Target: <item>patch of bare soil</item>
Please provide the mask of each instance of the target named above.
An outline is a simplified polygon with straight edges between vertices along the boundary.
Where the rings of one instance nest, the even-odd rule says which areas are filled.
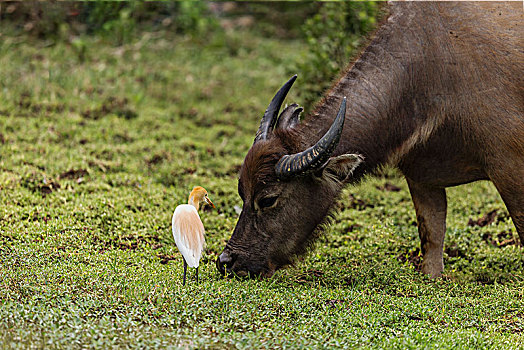
[[[376,186],[376,188],[383,191],[394,192],[398,192],[402,189],[401,188],[388,182],[387,182],[382,186]]]
[[[88,108],[81,113],[82,116],[87,119],[97,120],[102,118],[110,114],[114,114],[120,117],[127,119],[133,119],[137,117],[137,113],[133,109],[128,106],[129,100],[126,98],[115,97],[111,96],[104,101],[101,106],[92,109]]]
[[[340,203],[341,209],[353,209],[362,210],[368,208],[374,208],[374,205],[366,202],[367,201],[361,200],[363,199],[356,198],[352,195],[349,196],[349,201]]]
[[[313,281],[317,280],[323,276],[324,272],[316,270],[308,270],[296,276],[296,278],[295,282],[300,284],[304,284]]]
[[[517,237],[513,235],[511,231],[503,231],[499,233],[495,235],[494,235],[490,233],[485,233],[482,238],[486,242],[496,247],[500,247],[500,248],[511,245],[518,245],[519,243]]]
[[[166,152],[162,152],[152,155],[152,156],[145,159],[146,165],[150,168],[165,161],[170,159],[170,155]]]
[[[470,262],[471,258],[468,258],[464,251],[461,250],[457,245],[453,244],[444,249],[444,251],[448,256],[449,257],[456,257],[465,258],[469,260]]]
[[[180,257],[174,255],[158,254],[157,253],[157,257],[160,258],[160,263],[163,264],[167,264],[169,261],[179,259]]]
[[[158,245],[162,246],[161,245],[159,237],[155,236],[134,236],[130,235],[130,236],[119,237],[118,239],[110,239],[106,240],[97,236],[93,237],[95,241],[100,247],[99,251],[104,251],[112,249],[129,250],[133,250],[137,249],[141,245],[152,245],[158,249]]]
[[[421,253],[420,248],[415,248],[417,249],[411,250],[406,254],[402,254],[398,256],[398,260],[404,263],[406,263],[406,262],[415,267],[415,270],[420,271],[421,269],[421,262],[422,264]]]
[[[73,179],[77,180],[87,175],[88,175],[88,171],[85,169],[71,169],[67,171],[62,173],[59,175],[59,179]]]
[[[474,227],[472,226],[476,226],[483,227],[489,225],[494,222],[497,216],[497,209],[493,209],[495,210],[490,211],[480,218],[476,220],[474,220],[470,218],[468,222],[468,225]]]

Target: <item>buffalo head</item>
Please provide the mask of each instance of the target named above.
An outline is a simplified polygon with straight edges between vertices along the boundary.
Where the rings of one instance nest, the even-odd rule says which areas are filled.
[[[279,116],[280,108],[289,90],[296,79],[296,74],[277,92],[264,114],[253,144],[246,156],[240,171],[238,191],[243,203],[242,211],[234,231],[224,250],[217,260],[217,267],[221,273],[230,272],[240,276],[251,275],[270,276],[279,268],[291,262],[295,256],[303,252],[312,238],[317,227],[322,224],[345,180],[363,159],[359,155],[351,154],[332,156],[341,136],[345,119],[346,99],[341,102],[339,112],[326,133],[318,141],[307,135],[309,130],[304,130],[305,125],[299,124],[299,115],[303,109],[294,104],[287,106]],[[313,145],[304,150],[308,143]]]

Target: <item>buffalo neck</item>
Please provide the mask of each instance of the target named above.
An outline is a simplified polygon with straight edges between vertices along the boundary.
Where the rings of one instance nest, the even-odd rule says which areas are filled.
[[[299,135],[302,135],[301,147],[308,147],[325,133],[333,121],[343,98],[347,97],[346,119],[341,139],[332,156],[354,153],[364,156],[364,162],[355,173],[355,178],[388,163],[399,163],[398,155],[413,136],[419,134],[420,129],[426,125],[426,97],[430,92],[427,84],[423,86],[415,77],[428,66],[426,58],[428,47],[447,44],[439,41],[439,36],[434,37],[435,32],[420,30],[424,25],[433,28],[441,26],[438,19],[431,19],[433,7],[396,6],[391,12],[386,22],[377,32],[370,44],[321,101],[312,115],[300,127]],[[423,18],[425,23],[420,22]]]

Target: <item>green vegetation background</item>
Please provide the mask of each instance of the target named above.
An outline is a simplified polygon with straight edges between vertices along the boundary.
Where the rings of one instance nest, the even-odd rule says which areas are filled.
[[[524,254],[500,196],[490,183],[482,182],[449,189],[448,229],[445,245],[445,278],[433,281],[417,272],[420,261],[415,215],[405,182],[393,169],[346,190],[339,201],[337,216],[311,252],[269,280],[221,279],[213,265],[235,225],[241,201],[236,192],[237,172],[257,128],[260,117],[276,89],[295,71],[300,77],[287,102],[297,101],[310,109],[363,41],[361,36],[372,28],[380,10],[376,3],[283,4],[133,3],[121,4],[0,4],[0,348],[57,347],[280,348],[522,348],[524,325]],[[175,206],[185,202],[194,185],[206,186],[218,208],[201,213],[207,232],[207,247],[201,263],[201,283],[197,285],[191,269],[188,286],[182,288],[182,260],[171,237],[170,220]]]

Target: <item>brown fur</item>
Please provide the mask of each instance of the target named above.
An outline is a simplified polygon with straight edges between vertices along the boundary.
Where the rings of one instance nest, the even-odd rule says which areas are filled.
[[[313,114],[302,123],[290,128],[275,130],[266,142],[253,144],[242,166],[239,182],[244,208],[236,228],[218,263],[228,260],[231,270],[267,274],[291,260],[293,255],[301,252],[328,213],[342,186],[334,186],[327,179],[334,174],[344,182],[353,182],[387,164],[397,166],[407,178],[417,213],[422,248],[424,255],[423,271],[435,277],[442,273],[442,243],[444,239],[446,203],[445,188],[478,180],[492,180],[504,200],[522,241],[524,241],[524,92],[524,51],[522,41],[524,33],[524,18],[520,3],[407,2],[391,4],[387,18],[367,47],[323,99]],[[276,178],[273,167],[281,156],[306,149],[322,137],[333,121],[344,95],[349,100],[342,138],[332,156],[357,153],[366,160],[351,173],[343,172],[334,161],[316,174],[283,182]],[[269,196],[277,197],[274,207],[263,209],[260,204]]]

